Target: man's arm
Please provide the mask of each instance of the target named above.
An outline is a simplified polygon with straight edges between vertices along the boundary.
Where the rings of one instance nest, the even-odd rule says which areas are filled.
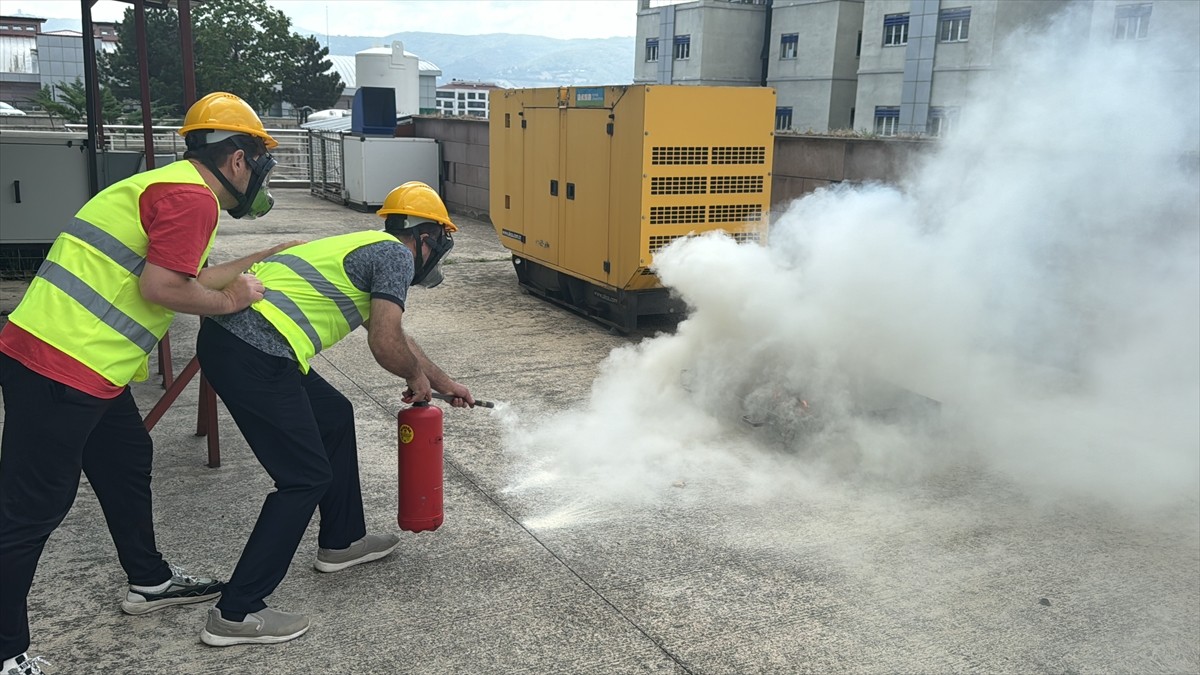
[[[475,401],[468,388],[458,383],[452,379],[426,356],[421,348],[412,337],[411,334],[405,333],[408,348],[417,358],[423,371],[427,374],[433,389],[441,393],[454,396],[455,400],[451,402],[453,407],[464,407],[473,406]]]
[[[368,327],[368,344],[377,363],[390,372],[405,379],[409,387],[413,392],[413,400],[422,401],[430,401],[431,385],[428,377],[422,369],[420,359],[409,349],[409,342],[403,330],[402,323],[403,310],[394,302],[374,297],[371,301],[371,313]]]
[[[206,267],[201,270],[197,278],[200,283],[207,288],[215,290],[222,290],[241,274],[245,272],[254,264],[280,251],[290,247],[306,243],[304,240],[294,240],[268,248],[232,261]]]
[[[454,381],[425,355],[422,349],[402,327],[403,311],[395,302],[377,298],[372,300],[370,321],[366,324],[368,329],[368,343],[377,362],[390,372],[404,378],[413,394],[404,396],[405,402],[418,401],[429,401],[431,389],[453,396],[452,407],[466,407],[474,405],[475,401],[468,388]]]
[[[263,285],[255,276],[247,274],[238,274],[220,290],[207,287],[191,276],[147,262],[139,279],[139,288],[143,297],[148,301],[178,312],[201,315],[215,315],[232,313],[245,308],[263,297]]]

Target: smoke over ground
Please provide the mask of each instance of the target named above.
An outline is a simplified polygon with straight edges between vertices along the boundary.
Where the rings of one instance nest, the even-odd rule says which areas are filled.
[[[717,234],[680,241],[655,257],[659,274],[693,309],[675,332],[615,350],[606,361],[585,406],[554,417],[511,416],[507,444],[524,463],[512,489],[548,491],[592,504],[686,498],[681,487],[734,486],[726,495],[744,501],[836,490],[838,485],[908,486],[962,469],[999,476],[1029,497],[1083,496],[1122,506],[1194,502],[1200,489],[1200,128],[1195,76],[1197,55],[1153,51],[1156,45],[1083,44],[1062,25],[1006,45],[1007,64],[963,109],[961,125],[897,185],[840,186],[810,194],[774,217],[768,247],[740,246]]]

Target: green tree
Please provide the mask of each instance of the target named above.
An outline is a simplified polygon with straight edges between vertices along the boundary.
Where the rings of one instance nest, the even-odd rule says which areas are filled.
[[[237,94],[256,110],[266,110],[278,98],[272,86],[280,81],[279,73],[291,46],[290,19],[280,11],[268,6],[264,0],[214,0],[198,5],[193,13],[195,41],[196,79],[199,92],[226,91]]]
[[[226,91],[238,95],[259,111],[266,110],[282,96],[297,105],[327,108],[336,101],[344,87],[336,73],[326,73],[331,66],[324,60],[328,53],[313,37],[302,37],[292,31],[290,18],[266,4],[266,0],[208,0],[195,5],[191,15],[197,96],[216,91]],[[179,19],[176,10],[146,7],[150,98],[154,107],[177,117],[183,117],[183,71],[179,35]],[[119,48],[102,60],[101,80],[109,84],[119,99],[134,102],[141,100],[133,10],[129,8],[118,25]]]
[[[53,116],[58,116],[70,123],[86,123],[86,89],[81,79],[77,77],[73,82],[62,84],[43,86],[31,100]],[[121,105],[108,87],[101,87],[102,116],[105,123],[111,124],[121,122]]]
[[[179,44],[179,19],[176,10],[146,7],[146,29],[148,54],[149,94],[153,109],[166,116],[182,117],[184,104],[182,55]],[[119,41],[115,52],[106,54],[99,60],[100,80],[110,86],[116,98],[127,103],[127,107],[139,107],[141,98],[134,10],[128,7],[117,27]]]
[[[293,45],[279,72],[282,88],[282,98],[297,107],[307,106],[318,110],[332,107],[337,101],[345,86],[327,58],[329,49],[322,47],[313,36],[301,37],[293,34]]]

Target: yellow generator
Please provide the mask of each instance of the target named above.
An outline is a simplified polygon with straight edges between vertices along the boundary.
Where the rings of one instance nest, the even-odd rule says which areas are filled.
[[[770,200],[775,94],[770,88],[658,85],[526,89],[494,91],[490,100],[490,215],[500,240],[512,253],[519,283],[532,293],[564,305],[624,332],[636,329],[639,316],[677,312],[683,308],[650,270],[655,252],[680,236],[720,229],[740,242],[759,242],[765,238]]]

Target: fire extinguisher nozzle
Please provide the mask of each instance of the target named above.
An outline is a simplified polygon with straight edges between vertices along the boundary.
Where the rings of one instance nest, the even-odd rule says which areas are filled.
[[[457,398],[452,395],[433,392],[430,397],[447,402],[453,402]],[[472,407],[494,408],[495,406],[494,402],[476,399]]]

